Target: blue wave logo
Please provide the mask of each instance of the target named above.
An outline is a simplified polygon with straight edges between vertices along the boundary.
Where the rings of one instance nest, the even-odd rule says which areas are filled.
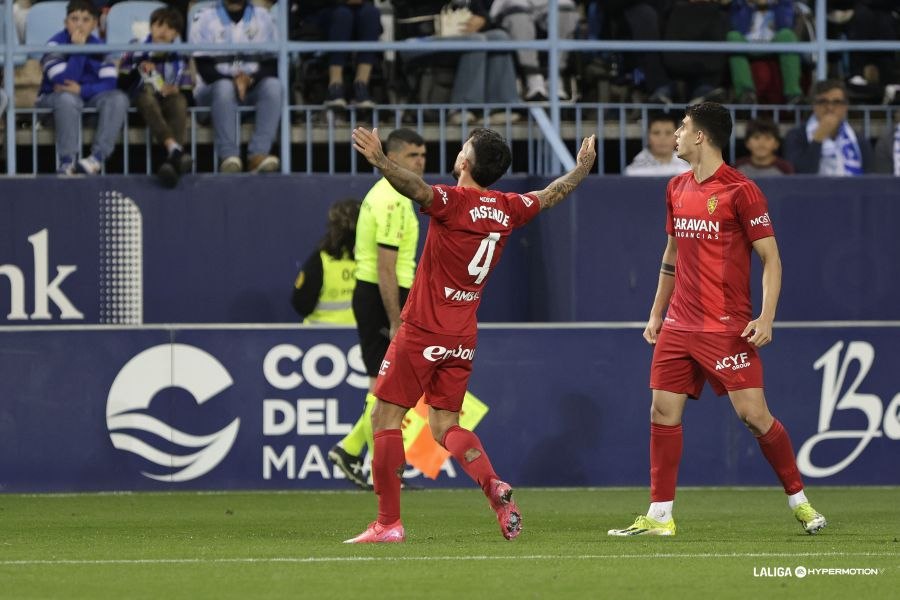
[[[112,384],[107,401],[106,418],[112,444],[117,449],[133,453],[156,465],[179,470],[161,474],[142,471],[142,475],[154,480],[170,482],[182,482],[195,479],[211,471],[225,458],[232,447],[240,427],[240,419],[236,418],[220,431],[202,436],[181,431],[146,413],[154,396],[162,390],[172,387],[182,388],[192,395],[198,405],[202,405],[233,384],[230,374],[216,358],[201,349],[183,344],[164,344],[147,349],[135,356],[122,368]],[[162,450],[129,432],[142,432],[164,440],[167,447],[176,446],[184,449],[184,453],[174,454]]]

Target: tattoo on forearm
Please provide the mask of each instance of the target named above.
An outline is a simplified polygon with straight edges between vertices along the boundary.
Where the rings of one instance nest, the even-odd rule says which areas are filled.
[[[375,157],[375,164],[395,190],[416,202],[425,206],[429,205],[433,196],[431,187],[416,174],[388,159],[383,153]]]
[[[671,264],[666,263],[662,263],[660,273],[664,275],[673,276],[675,275],[675,266]]]
[[[590,167],[590,162],[582,158],[582,161],[572,170],[553,182],[543,190],[536,193],[540,201],[541,207],[543,209],[551,208],[561,201],[578,186],[587,174]]]

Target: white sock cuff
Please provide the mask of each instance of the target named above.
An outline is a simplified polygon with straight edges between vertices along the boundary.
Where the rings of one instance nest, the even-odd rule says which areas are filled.
[[[672,519],[672,516],[674,501],[668,501],[664,502],[651,502],[650,507],[647,512],[647,516],[659,522],[664,523]]]
[[[808,501],[803,490],[788,496],[789,507],[793,510],[799,505],[808,502]]]

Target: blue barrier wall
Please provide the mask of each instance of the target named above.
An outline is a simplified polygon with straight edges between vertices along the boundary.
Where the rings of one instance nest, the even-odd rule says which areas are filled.
[[[175,192],[163,189],[146,177],[113,177],[82,179],[12,178],[0,182],[0,324],[58,323],[289,322],[296,320],[288,302],[295,272],[322,235],[328,205],[347,196],[363,197],[375,176],[320,176],[186,177]],[[573,197],[514,235],[490,281],[480,312],[481,321],[644,321],[656,286],[659,260],[664,246],[664,180],[608,177],[588,179]],[[792,320],[900,319],[900,237],[894,232],[900,220],[900,178],[841,179],[789,177],[762,180],[783,257],[785,278],[778,318]],[[546,181],[533,178],[505,178],[498,187],[521,192],[545,186]]]
[[[90,330],[10,331],[0,332],[0,492],[99,490],[345,488],[323,456],[344,434],[361,411],[366,385],[354,331],[348,329],[170,328],[104,328]],[[477,429],[499,474],[517,485],[647,485],[649,404],[648,373],[651,351],[636,329],[576,328],[564,329],[485,328],[481,332],[470,389],[491,409]],[[791,434],[807,484],[900,484],[900,378],[897,328],[777,328],[774,343],[763,350],[769,405]],[[727,399],[714,397],[708,388],[701,399],[688,405],[685,416],[685,449],[679,480],[684,485],[778,485],[753,438],[735,417]],[[458,467],[451,463],[430,486],[473,485]]]

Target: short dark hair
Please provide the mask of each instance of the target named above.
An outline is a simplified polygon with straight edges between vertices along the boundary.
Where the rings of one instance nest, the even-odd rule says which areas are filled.
[[[696,130],[702,131],[711,144],[719,149],[724,149],[730,138],[733,126],[730,112],[721,104],[713,102],[704,102],[699,104],[688,106],[686,110],[686,116],[690,117]]]
[[[749,139],[754,135],[770,135],[780,142],[780,133],[777,125],[771,119],[765,118],[757,118],[749,121],[746,126],[745,139]]]
[[[95,19],[99,19],[99,12],[96,6],[89,0],[70,0],[65,11],[67,16],[75,12],[87,12],[92,15]]]
[[[648,130],[654,123],[661,122],[667,122],[672,124],[677,130],[678,126],[678,121],[674,114],[669,112],[653,111],[648,114]]]
[[[403,145],[424,146],[425,142],[424,138],[415,131],[407,128],[401,128],[393,131],[389,134],[386,143],[386,152],[396,152],[402,149]]]
[[[176,8],[170,6],[167,6],[156,9],[151,13],[150,20],[150,24],[162,24],[178,32],[182,31],[184,27],[184,18],[181,12]]]
[[[476,128],[471,133],[467,141],[471,142],[475,157],[471,172],[472,179],[480,186],[487,188],[499,179],[508,169],[511,163],[511,152],[505,139],[498,133],[490,129]]]
[[[834,89],[840,89],[845,97],[847,94],[845,85],[842,81],[834,79],[826,79],[828,80],[817,81],[812,88],[812,96],[815,97],[826,93]]]

